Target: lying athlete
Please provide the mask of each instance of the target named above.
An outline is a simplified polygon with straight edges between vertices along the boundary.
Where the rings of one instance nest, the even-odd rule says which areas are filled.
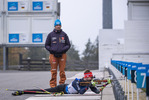
[[[72,82],[70,83],[72,84],[62,84],[57,86],[53,88],[44,89],[45,91],[50,92],[63,92],[65,94],[84,94],[90,87],[91,91],[92,91],[97,94],[101,93],[100,92],[95,86],[95,83],[93,82],[91,82],[93,78],[93,75],[91,71],[90,70],[86,70],[84,73],[84,77],[81,79],[77,79],[77,78]],[[18,91],[14,91],[16,92],[12,93],[12,95],[16,95],[29,94],[36,94],[44,91],[40,89],[27,89],[29,90]],[[81,86],[80,82],[89,82],[91,83],[86,86]],[[31,92],[33,91],[39,91],[37,92]]]

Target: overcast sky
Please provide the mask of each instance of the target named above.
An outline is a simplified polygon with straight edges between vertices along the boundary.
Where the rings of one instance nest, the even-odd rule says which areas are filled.
[[[76,49],[80,51],[79,53],[82,54],[83,50],[85,49],[85,45],[87,42],[89,38],[90,38],[93,43],[99,33],[99,30],[102,29],[102,0],[58,0],[61,4],[61,14],[60,18],[62,23],[62,28],[68,35],[70,39],[76,47]],[[124,20],[127,20],[127,0],[112,0],[113,6],[113,29],[123,29],[124,27]]]

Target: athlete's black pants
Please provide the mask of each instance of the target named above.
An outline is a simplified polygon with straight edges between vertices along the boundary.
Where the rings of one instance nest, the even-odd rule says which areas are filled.
[[[60,85],[59,85],[53,88],[49,88],[45,89],[46,91],[51,92],[64,92],[64,94],[68,94],[67,93],[65,89],[68,84],[62,84]],[[36,91],[45,92],[43,90],[39,89],[26,89],[28,90],[24,90],[24,94],[41,94],[39,93],[35,93],[29,91]]]

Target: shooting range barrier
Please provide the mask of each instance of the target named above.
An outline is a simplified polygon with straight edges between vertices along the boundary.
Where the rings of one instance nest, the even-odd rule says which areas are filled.
[[[132,83],[136,83],[137,91],[137,100],[139,100],[139,89],[145,89],[146,87],[146,100],[149,100],[149,64],[145,64],[132,62],[121,61],[115,60],[111,60],[111,64],[119,71],[123,74],[121,75],[124,75],[125,79],[125,96],[126,94],[126,84],[128,84],[127,86],[129,87],[127,89],[128,93],[127,95],[128,99],[129,100],[129,90],[130,86],[129,85],[129,81],[131,81],[131,89],[132,93],[131,91],[132,95],[131,93],[132,96],[131,97],[132,99],[130,100],[135,100],[133,94],[134,96],[133,92],[134,94],[133,86],[134,84]]]

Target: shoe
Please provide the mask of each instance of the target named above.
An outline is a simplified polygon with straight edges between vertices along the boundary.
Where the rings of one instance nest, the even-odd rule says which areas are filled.
[[[15,92],[11,94],[14,96],[16,96],[24,94],[24,92],[22,91],[15,91]]]

